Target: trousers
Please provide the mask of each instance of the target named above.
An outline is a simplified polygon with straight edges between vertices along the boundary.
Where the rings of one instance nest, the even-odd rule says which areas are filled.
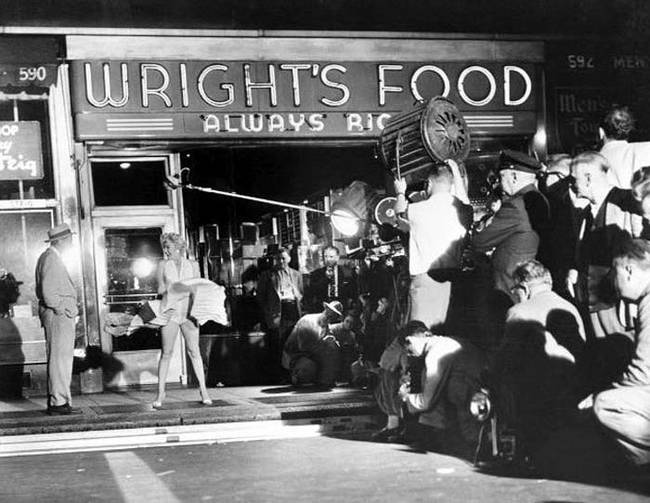
[[[75,320],[64,315],[56,315],[53,310],[45,308],[40,310],[40,318],[45,331],[47,359],[48,406],[59,406],[71,403],[70,387],[72,374],[75,332]]]
[[[442,327],[445,323],[447,319],[447,314],[450,302],[451,286],[451,282],[447,281],[443,282],[434,281],[427,273],[412,275],[409,293],[411,302],[411,307],[410,320],[418,320],[424,322],[426,326],[431,328]]]
[[[650,463],[650,385],[642,386],[624,386],[611,389],[599,393],[594,400],[593,410],[597,420],[605,429],[613,435],[616,442],[623,448],[626,455],[634,464],[639,465]]]

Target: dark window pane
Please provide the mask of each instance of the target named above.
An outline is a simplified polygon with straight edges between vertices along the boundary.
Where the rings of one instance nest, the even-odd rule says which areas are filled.
[[[125,158],[113,161],[93,161],[91,165],[95,206],[160,205],[169,205],[169,196],[164,184],[166,172],[166,164],[165,160],[131,161]]]

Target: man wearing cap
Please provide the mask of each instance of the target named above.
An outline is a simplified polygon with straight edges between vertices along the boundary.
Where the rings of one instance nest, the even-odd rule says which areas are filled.
[[[323,303],[323,312],[305,315],[298,320],[284,346],[282,361],[283,367],[290,371],[292,384],[297,385],[314,384],[323,389],[331,389],[334,385],[340,370],[341,362],[341,351],[336,339],[332,333],[330,325],[340,321],[343,317],[343,306],[338,300],[328,303]]]
[[[489,224],[472,238],[475,251],[485,253],[494,249],[491,259],[493,271],[494,287],[507,295],[514,284],[512,274],[518,263],[538,257],[540,241],[546,234],[550,218],[549,203],[537,188],[536,181],[536,174],[542,167],[538,161],[518,151],[505,150],[501,152],[499,163],[499,173],[501,185],[505,196],[500,207]]]
[[[80,410],[71,408],[70,385],[71,381],[75,333],[75,319],[78,313],[76,289],[62,259],[62,255],[72,246],[72,232],[67,224],[61,224],[48,231],[48,240],[50,245],[39,257],[36,267],[36,294],[39,301],[39,315],[44,328],[47,346],[48,382],[48,414],[53,415],[61,415],[80,414]]]

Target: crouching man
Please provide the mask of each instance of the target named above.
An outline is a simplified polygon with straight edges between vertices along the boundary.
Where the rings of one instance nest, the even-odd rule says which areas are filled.
[[[511,292],[517,303],[508,310],[503,340],[489,368],[490,385],[495,388],[498,414],[502,424],[515,429],[519,441],[524,441],[517,455],[522,457],[544,444],[548,434],[567,425],[575,415],[575,407],[581,396],[583,384],[580,371],[585,345],[585,331],[580,315],[575,307],[552,290],[552,279],[549,270],[536,260],[529,260],[517,265],[513,273],[514,285]]]
[[[621,448],[623,452],[634,465],[648,467],[650,463],[650,242],[639,238],[624,244],[619,254],[616,255],[613,262],[616,274],[615,283],[618,291],[623,298],[638,303],[638,316],[636,324],[636,342],[634,356],[624,372],[612,383],[610,388],[585,398],[578,406],[582,409],[587,409],[593,406],[593,412],[597,421]]]
[[[469,342],[453,337],[433,335],[421,321],[411,321],[407,326],[408,330],[403,333],[402,344],[410,356],[423,359],[424,366],[421,377],[421,393],[411,393],[410,383],[405,383],[400,386],[398,393],[410,413],[419,415],[419,423],[434,429],[427,431],[428,443],[434,448],[440,447],[446,450],[451,450],[465,457],[470,457],[477,443],[480,426],[470,412],[470,403],[472,395],[478,386],[481,372],[485,364],[483,353]]]
[[[331,389],[334,385],[341,368],[341,350],[330,328],[330,324],[341,321],[343,308],[340,302],[335,301],[323,304],[324,308],[322,313],[308,314],[300,318],[294,327],[284,346],[282,361],[283,367],[290,371],[292,384],[297,386],[313,384],[323,389]]]

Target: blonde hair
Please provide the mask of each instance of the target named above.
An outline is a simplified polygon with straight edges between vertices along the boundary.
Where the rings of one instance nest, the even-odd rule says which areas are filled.
[[[164,249],[166,245],[170,245],[175,248],[184,251],[186,246],[185,242],[179,234],[174,232],[166,233],[161,234],[160,240],[161,245]]]

